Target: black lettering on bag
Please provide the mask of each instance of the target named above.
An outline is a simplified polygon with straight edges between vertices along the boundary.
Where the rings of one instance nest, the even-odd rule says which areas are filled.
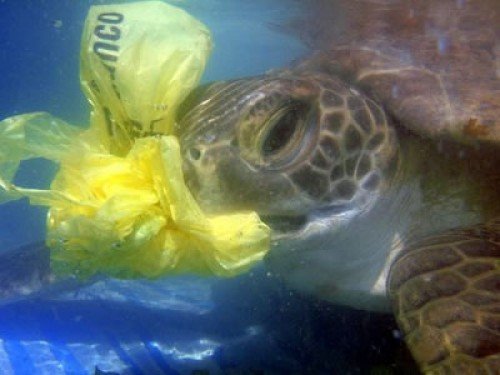
[[[119,44],[118,43],[121,37],[121,30],[117,25],[124,21],[124,15],[116,12],[109,12],[105,13],[102,13],[97,16],[98,25],[94,29],[94,34],[97,39],[93,46],[94,53],[104,62],[116,63],[118,59]]]
[[[122,22],[124,18],[123,14],[115,12],[106,12],[108,13],[103,13],[98,16],[97,19],[102,22],[104,23],[111,24],[118,24]]]
[[[95,38],[92,48],[94,53],[101,61],[103,65],[109,73],[112,88],[118,99],[120,99],[120,94],[116,85],[115,78],[116,65],[119,58],[121,32],[120,25],[124,20],[124,15],[116,12],[101,13],[97,17],[97,24],[93,31]],[[116,125],[113,118],[113,114],[107,106],[103,108],[107,131],[110,137],[117,137],[117,132]]]
[[[99,25],[95,27],[94,32],[95,36],[96,36],[101,39],[109,41],[116,41],[120,39],[121,33],[120,29],[118,27],[114,26],[109,26],[108,32],[106,32],[107,25]]]
[[[119,51],[119,49],[118,45],[116,45],[104,42],[96,42],[93,47],[94,52],[101,60],[106,61],[116,62],[118,58],[117,59],[117,55],[111,53],[115,52],[115,53]]]
[[[108,134],[112,137],[116,136],[115,135],[112,119],[112,116],[111,112],[107,107],[103,107],[104,117]]]
[[[115,74],[116,68],[112,66],[108,65],[104,63],[103,62],[103,66],[109,71],[111,80],[114,81],[115,79]]]

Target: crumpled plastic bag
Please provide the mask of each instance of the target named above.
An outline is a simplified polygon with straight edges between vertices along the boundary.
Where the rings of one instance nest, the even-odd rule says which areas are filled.
[[[184,182],[179,141],[172,133],[176,108],[198,81],[202,73],[211,48],[210,34],[204,25],[180,9],[160,2],[146,2],[92,7],[86,21],[81,50],[81,85],[92,106],[90,128],[83,129],[70,125],[45,113],[36,113],[16,116],[0,122],[0,202],[27,197],[32,204],[49,206],[47,243],[51,250],[51,266],[56,275],[73,274],[84,278],[100,273],[120,278],[158,277],[170,274],[191,273],[206,275],[231,276],[245,271],[263,258],[270,246],[270,230],[254,212],[238,212],[226,215],[210,216],[202,212]],[[12,183],[21,160],[41,157],[57,162],[60,168],[48,191],[18,187]]]
[[[92,106],[91,123],[99,133],[99,140],[114,154],[125,155],[136,137],[157,134],[171,134],[177,107],[189,92],[198,82],[202,74],[211,49],[211,39],[209,30],[200,22],[182,10],[161,2],[146,2],[92,7],[88,14],[83,32],[81,52],[81,86]]]

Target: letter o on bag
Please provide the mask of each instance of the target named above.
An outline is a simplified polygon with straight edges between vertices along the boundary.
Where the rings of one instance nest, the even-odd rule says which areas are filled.
[[[111,24],[118,24],[122,22],[124,18],[123,14],[115,12],[110,12],[106,13],[102,13],[96,18],[100,21],[104,23]]]

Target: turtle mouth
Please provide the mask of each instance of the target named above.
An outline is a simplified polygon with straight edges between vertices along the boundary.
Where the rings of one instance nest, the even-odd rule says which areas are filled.
[[[276,234],[287,234],[299,232],[301,230],[307,225],[308,221],[308,216],[306,215],[289,216],[283,215],[260,215],[260,219],[273,230]]]
[[[341,205],[332,205],[312,210],[306,214],[288,215],[278,215],[260,214],[259,216],[262,221],[271,228],[273,240],[278,241],[303,240],[312,236],[326,232],[331,232],[334,228],[338,228],[349,222],[364,209],[352,204],[343,204]]]

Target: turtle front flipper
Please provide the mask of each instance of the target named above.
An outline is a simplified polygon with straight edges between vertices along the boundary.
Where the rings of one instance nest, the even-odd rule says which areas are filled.
[[[423,372],[431,374],[499,374],[500,364],[500,217],[488,224],[445,232],[436,236],[424,239],[408,246],[393,264],[388,283],[388,290],[398,323],[404,333],[406,342]]]

